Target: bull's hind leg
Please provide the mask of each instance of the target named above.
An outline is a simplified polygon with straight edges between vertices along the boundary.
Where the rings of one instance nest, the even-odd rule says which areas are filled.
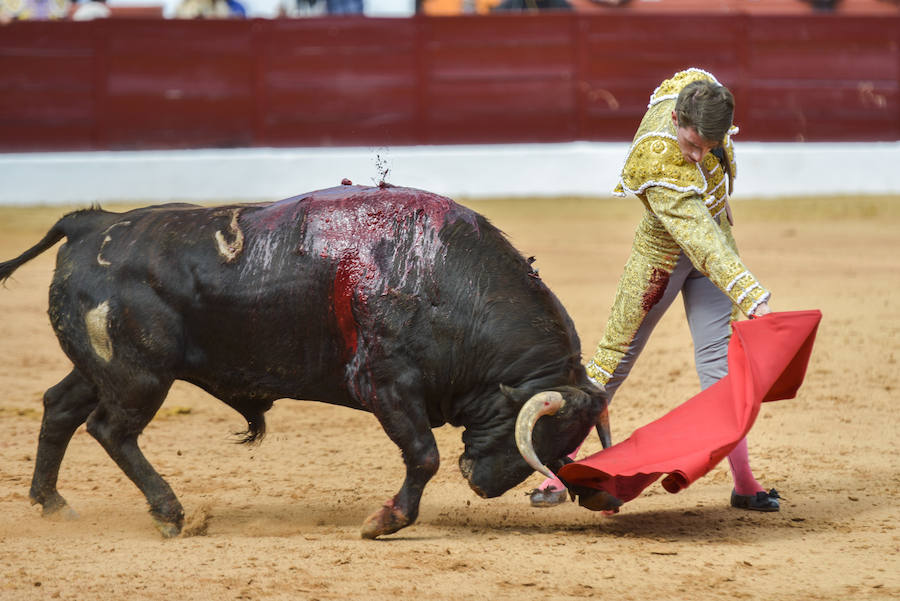
[[[100,443],[115,462],[143,493],[149,504],[150,512],[156,526],[165,537],[176,537],[182,529],[184,518],[183,508],[171,488],[144,456],[137,443],[137,438],[161,406],[171,385],[171,381],[163,382],[153,375],[131,372],[127,387],[110,392],[101,392],[101,402],[87,420],[87,431]]]
[[[44,409],[30,494],[33,503],[39,503],[43,509],[43,516],[56,515],[68,518],[78,517],[57,490],[57,483],[60,466],[72,436],[79,426],[83,424],[98,402],[96,390],[77,370],[74,370],[60,382],[46,391],[43,401]]]
[[[425,486],[439,468],[439,452],[420,397],[415,394],[404,394],[398,383],[394,382],[378,390],[376,404],[372,409],[388,435],[400,448],[406,468],[406,476],[400,491],[364,522],[361,532],[362,537],[371,539],[395,532],[413,523],[418,516],[421,497]]]

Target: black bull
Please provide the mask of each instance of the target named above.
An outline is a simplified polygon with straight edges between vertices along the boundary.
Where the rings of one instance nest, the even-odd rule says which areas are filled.
[[[459,468],[475,492],[484,497],[500,496],[546,464],[555,471],[595,424],[607,444],[605,393],[590,382],[581,363],[579,337],[563,306],[501,232],[480,215],[446,198],[412,188],[342,186],[271,203],[207,208],[190,205],[163,205],[114,214],[97,208],[70,213],[58,221],[40,242],[16,259],[0,264],[0,280],[63,238],[50,291],[49,315],[60,345],[75,367],[64,379],[47,391],[30,497],[47,514],[70,510],[56,488],[59,467],[73,433],[82,423],[146,497],[156,525],[166,537],[180,533],[185,514],[175,494],[142,454],[136,439],[161,406],[174,379],[197,384],[241,413],[249,425],[243,441],[257,441],[265,432],[264,414],[278,398],[316,400],[372,412],[401,451],[407,473],[400,491],[363,522],[362,535],[371,539],[414,523],[424,486],[439,468],[439,454],[431,429],[447,423],[465,428]]]

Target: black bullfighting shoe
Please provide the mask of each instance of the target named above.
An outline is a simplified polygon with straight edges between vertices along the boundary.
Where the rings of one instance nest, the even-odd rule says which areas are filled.
[[[776,512],[780,510],[780,505],[778,499],[782,498],[774,488],[767,492],[762,490],[753,495],[739,495],[733,489],[730,502],[732,507],[756,511],[767,512]]]
[[[533,507],[553,507],[565,503],[568,499],[568,493],[566,489],[558,489],[548,486],[543,489],[537,488],[531,491],[530,496],[530,502]]]

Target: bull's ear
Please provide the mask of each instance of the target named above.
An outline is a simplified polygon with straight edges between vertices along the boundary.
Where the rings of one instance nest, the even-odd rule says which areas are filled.
[[[532,393],[522,388],[517,388],[505,385],[506,384],[500,384],[501,393],[508,399],[514,402],[515,404],[520,405],[526,401],[530,397]]]

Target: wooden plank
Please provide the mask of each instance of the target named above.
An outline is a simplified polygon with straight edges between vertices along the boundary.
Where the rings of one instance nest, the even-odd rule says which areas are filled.
[[[261,134],[265,143],[271,145],[415,144],[416,98],[415,21],[408,19],[368,19],[351,17],[342,19],[274,21],[261,34],[258,49],[261,57]]]
[[[93,71],[96,58],[93,37],[95,29],[81,27],[73,23],[54,23],[52,29],[40,22],[25,22],[3,27],[0,37],[0,151],[86,149],[91,147],[91,133],[94,123]]]
[[[741,36],[739,19],[719,15],[674,15],[663,17],[658,15],[610,16],[584,19],[583,46],[585,66],[578,90],[584,97],[584,138],[594,140],[618,140],[632,137],[646,109],[651,93],[663,80],[688,67],[697,67],[711,72],[737,95],[739,91],[741,67],[739,51]]]
[[[253,144],[252,133],[253,108],[252,89],[254,61],[251,31],[247,24],[236,21],[133,21],[113,24],[108,22],[107,40],[108,52],[104,93],[106,102],[104,135],[110,148],[174,148],[244,146]]]
[[[537,19],[506,15],[493,15],[477,18],[457,18],[433,19],[425,21],[424,48],[427,80],[422,83],[426,100],[425,142],[435,143],[511,141],[555,141],[573,139],[576,134],[574,79],[577,41],[573,35],[573,16],[564,14],[553,14]]]
[[[900,14],[883,16],[749,13],[636,14],[625,11],[591,15],[551,14],[399,19],[340,18],[221,21],[104,20],[87,23],[26,22],[7,25],[0,37],[0,151],[99,148],[153,148],[266,145],[377,145],[524,142],[631,139],[655,85],[678,70],[694,65],[712,72],[735,93],[742,140],[900,140]]]
[[[753,99],[750,130],[744,130],[756,140],[900,140],[900,49],[898,45],[898,19],[814,16],[806,18],[793,17],[778,19],[766,17],[753,18],[747,40],[748,69],[746,79],[747,94]]]

